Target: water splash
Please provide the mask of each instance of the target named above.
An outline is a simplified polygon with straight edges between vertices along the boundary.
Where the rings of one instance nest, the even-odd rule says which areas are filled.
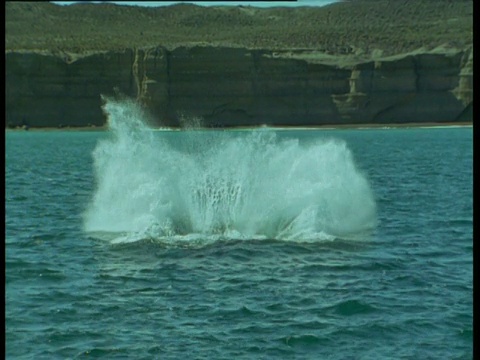
[[[104,108],[108,118],[110,136],[100,141],[93,153],[97,189],[85,214],[85,230],[91,233],[104,234],[115,242],[128,242],[149,238],[176,243],[180,242],[213,241],[220,239],[260,239],[264,238],[297,241],[315,241],[328,239],[361,237],[375,226],[376,216],[374,199],[368,181],[356,168],[351,153],[343,141],[322,139],[304,145],[297,139],[280,139],[272,129],[259,129],[246,132],[188,130],[175,132],[153,132],[145,123],[143,110],[132,101],[106,100]]]

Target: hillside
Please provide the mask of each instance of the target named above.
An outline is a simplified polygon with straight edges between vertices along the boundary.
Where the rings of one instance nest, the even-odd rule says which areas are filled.
[[[320,7],[276,8],[234,7],[205,7],[188,4],[154,8],[100,4],[76,4],[68,6],[60,6],[45,2],[6,2],[6,50],[43,50],[76,52],[106,50],[118,50],[124,48],[162,46],[173,48],[184,45],[217,45],[233,47],[280,49],[313,49],[332,54],[369,54],[376,50],[388,55],[408,52],[419,48],[432,49],[441,45],[462,49],[472,43],[473,9],[472,0],[357,0]]]

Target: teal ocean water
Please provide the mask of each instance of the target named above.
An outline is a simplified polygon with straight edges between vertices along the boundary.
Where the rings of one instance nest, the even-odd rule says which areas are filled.
[[[130,104],[110,102],[106,106],[111,129],[107,132],[6,132],[6,324],[6,359],[59,359],[82,358],[128,359],[363,359],[472,359],[473,342],[472,128],[326,130],[276,130],[265,128],[240,131],[151,131],[143,124],[141,112]]]

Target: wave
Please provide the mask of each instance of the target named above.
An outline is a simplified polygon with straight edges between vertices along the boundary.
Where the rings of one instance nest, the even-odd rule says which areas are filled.
[[[106,99],[103,109],[108,117],[109,135],[99,141],[93,153],[96,188],[91,202],[84,215],[85,230],[92,234],[103,234],[113,242],[130,242],[148,238],[168,242],[216,241],[220,239],[272,239],[307,242],[340,238],[362,238],[376,226],[376,207],[372,191],[366,178],[355,166],[352,155],[345,142],[333,139],[318,139],[304,144],[298,139],[280,138],[274,129],[262,128],[241,132],[191,129],[175,132],[155,132],[146,124],[147,115],[134,101]]]

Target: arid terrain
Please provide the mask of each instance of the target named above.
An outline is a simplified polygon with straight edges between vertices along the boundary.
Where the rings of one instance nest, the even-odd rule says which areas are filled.
[[[124,48],[162,46],[173,48],[184,45],[217,45],[235,47],[279,49],[313,49],[331,54],[368,53],[380,51],[387,56],[412,51],[419,48],[432,49],[441,45],[462,48],[472,44],[473,8],[471,0],[357,0],[320,7],[278,8],[258,8],[246,6],[229,7],[225,6],[206,7],[189,4],[153,8],[104,4],[78,4],[63,6],[40,2],[32,3],[6,2],[6,50],[41,50],[77,52],[97,50],[118,50]]]
[[[473,68],[473,2],[469,0],[351,0],[320,7],[258,8],[247,6],[227,6],[207,7],[185,4],[154,8],[88,3],[60,6],[45,2],[6,2],[6,26],[7,121],[13,127],[32,117],[34,103],[38,101],[35,117],[43,117],[49,121],[30,120],[32,126],[52,126],[59,122],[59,117],[71,119],[61,122],[80,127],[84,120],[75,120],[77,107],[99,106],[99,96],[117,87],[126,95],[143,99],[161,123],[178,124],[178,113],[182,112],[203,118],[215,125],[224,117],[226,126],[258,124],[267,112],[275,125],[296,125],[287,119],[309,117],[308,126],[338,123],[464,121],[471,101]],[[104,120],[100,111],[95,110],[88,123],[101,124]],[[210,94],[200,84],[210,84],[219,88]],[[65,99],[60,109],[54,105],[58,98]],[[191,97],[196,97],[196,108],[192,104]],[[432,110],[420,109],[420,103]]]

